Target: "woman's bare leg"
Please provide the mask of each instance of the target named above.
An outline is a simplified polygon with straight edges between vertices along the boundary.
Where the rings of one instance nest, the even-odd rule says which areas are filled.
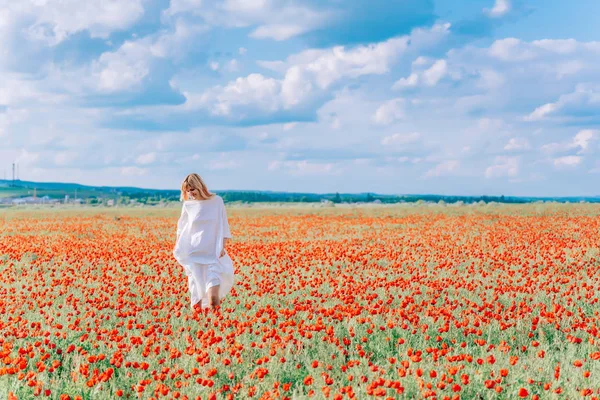
[[[209,304],[211,308],[215,308],[219,306],[220,302],[219,295],[219,290],[220,286],[218,284],[217,286],[213,286],[208,289]]]

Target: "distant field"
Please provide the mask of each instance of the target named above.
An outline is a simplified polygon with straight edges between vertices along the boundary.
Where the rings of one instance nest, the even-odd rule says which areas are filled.
[[[16,197],[33,196],[34,192],[33,189],[20,188],[4,187],[0,187],[0,198],[12,197]],[[72,198],[75,196],[75,191],[54,190],[50,189],[40,189],[36,191],[36,196],[39,198],[47,195],[52,198],[56,198],[61,199],[66,195]],[[85,191],[77,191],[77,197],[82,197],[86,198],[95,194],[95,195],[99,194],[97,192]]]
[[[553,204],[442,206],[437,205],[349,206],[324,207],[318,204],[227,207],[234,240],[230,252],[236,267],[236,285],[218,312],[204,316],[190,311],[186,277],[171,255],[179,207],[156,208],[11,208],[0,210],[0,398],[30,399],[36,396],[69,399],[160,398],[290,398],[413,398],[462,399],[599,397],[600,389],[600,321],[598,312],[600,292],[600,204]]]
[[[21,188],[16,188],[0,187],[0,198],[11,197],[16,197],[24,195],[28,194],[27,193],[27,191]]]

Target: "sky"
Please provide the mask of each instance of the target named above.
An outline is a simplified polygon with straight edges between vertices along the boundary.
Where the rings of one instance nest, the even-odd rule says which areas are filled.
[[[289,192],[538,196],[600,196],[600,43],[600,31],[594,17],[600,14],[598,0],[567,2],[563,0],[165,0],[0,0],[0,173],[11,179],[13,162],[18,164],[20,180],[176,189],[188,173],[198,172],[212,190],[268,190]]]

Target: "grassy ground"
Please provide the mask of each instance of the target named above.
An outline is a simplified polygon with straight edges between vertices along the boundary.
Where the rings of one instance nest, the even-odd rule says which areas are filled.
[[[185,275],[171,254],[179,208],[12,208],[0,211],[0,398],[60,397],[100,399],[127,398],[368,398],[570,398],[598,396],[600,377],[600,350],[598,346],[598,318],[600,206],[552,204],[463,206],[323,206],[302,204],[228,207],[228,215],[234,239],[229,252],[236,265],[236,285],[217,312],[206,315],[191,312]]]

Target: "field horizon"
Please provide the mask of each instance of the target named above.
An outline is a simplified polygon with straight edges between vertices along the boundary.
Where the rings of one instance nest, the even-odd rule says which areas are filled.
[[[324,200],[332,200],[338,202],[368,202],[379,200],[388,203],[425,201],[436,202],[441,200],[445,202],[456,202],[461,201],[470,203],[478,201],[516,203],[527,203],[543,201],[570,202],[600,202],[600,195],[590,196],[510,196],[485,194],[475,195],[447,194],[436,194],[428,193],[414,194],[362,192],[326,192],[322,193],[266,190],[242,190],[231,189],[213,191],[218,194],[225,195],[227,201],[228,194],[238,194],[230,201],[243,201],[252,203],[304,202],[316,202]],[[95,186],[76,183],[56,182],[13,181],[0,179],[0,198],[12,197],[17,198],[31,196],[36,188],[38,198],[46,195],[52,198],[62,198],[66,195],[72,198],[104,197],[113,199],[116,195],[134,198],[141,195],[154,196],[163,196],[171,201],[179,198],[179,189],[155,189],[127,186]],[[256,194],[264,196],[256,198]]]

